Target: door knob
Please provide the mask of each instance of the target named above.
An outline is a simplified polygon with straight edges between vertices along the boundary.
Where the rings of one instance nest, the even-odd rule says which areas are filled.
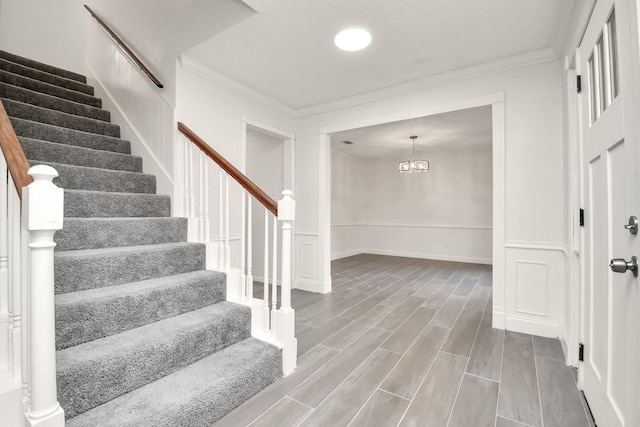
[[[636,235],[638,232],[638,218],[635,216],[630,216],[627,225],[624,225],[624,228],[628,230],[631,234]]]
[[[632,272],[636,278],[638,275],[638,261],[636,256],[632,256],[630,261],[627,262],[626,260],[621,258],[617,259],[612,259],[610,262],[610,267],[613,272],[621,273],[625,273],[627,271],[632,271]]]

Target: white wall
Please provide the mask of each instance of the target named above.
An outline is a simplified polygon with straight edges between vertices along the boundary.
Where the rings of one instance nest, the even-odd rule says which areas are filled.
[[[244,147],[246,123],[260,123],[271,129],[278,129],[293,134],[294,120],[276,111],[222,87],[209,80],[206,69],[195,66],[189,62],[189,70],[179,64],[177,71],[176,121],[181,121],[186,125],[242,172],[246,172],[245,155],[246,147]],[[230,186],[231,194],[230,227],[230,237],[232,248],[232,264],[239,266],[239,253],[239,243],[241,232],[241,210],[240,187],[233,182]],[[217,227],[218,219],[218,174],[213,168],[210,174],[208,215],[211,223],[210,236],[211,241],[217,241],[220,235]],[[184,179],[177,175],[175,184],[179,192],[184,191]],[[175,207],[178,212],[184,212],[182,201],[178,200]],[[176,155],[176,164],[180,164],[182,155],[179,151]],[[197,182],[194,191],[198,194]],[[295,192],[294,199],[298,199]],[[199,206],[196,211],[201,212]],[[283,178],[285,184],[287,179]]]
[[[284,140],[253,130],[248,130],[246,136],[246,175],[275,201],[280,200],[284,188]],[[265,209],[260,203],[252,201],[252,220],[253,244],[252,251],[253,259],[252,274],[257,281],[264,282],[264,253]],[[268,251],[270,259],[268,269],[271,269],[273,233],[272,215],[269,215],[268,225],[269,229]]]
[[[492,151],[486,148],[472,151],[430,152],[420,157],[430,160],[430,171],[420,174],[398,174],[397,169],[397,158],[374,159],[365,161],[354,159],[336,150],[332,150],[331,179],[331,216],[331,251],[333,259],[360,253],[368,253],[491,264],[492,244]]]
[[[82,4],[92,5],[92,1],[68,0],[51,1],[47,0],[0,0],[0,49],[35,60],[80,73],[84,73],[84,59],[86,43],[85,33],[90,17]]]
[[[430,169],[427,173],[406,175],[397,172],[395,159],[384,159],[369,163],[365,177],[367,198],[364,207],[366,227],[365,232],[365,245],[369,252],[416,257],[491,264],[492,247],[492,154],[489,149],[470,152],[436,152],[423,156],[430,161]]]
[[[330,195],[328,138],[320,134],[322,129],[371,125],[384,120],[391,121],[394,115],[399,119],[439,112],[473,103],[467,101],[502,92],[504,99],[504,111],[505,159],[503,167],[505,174],[505,211],[493,215],[504,215],[504,248],[494,248],[507,262],[493,276],[500,279],[494,286],[494,319],[498,326],[551,336],[558,336],[564,301],[563,282],[565,239],[566,215],[563,168],[564,163],[562,137],[562,69],[559,61],[549,61],[499,72],[478,71],[477,75],[453,73],[457,78],[434,80],[433,85],[404,94],[293,120],[282,113],[238,95],[178,67],[176,74],[176,94],[177,118],[184,121],[243,170],[242,119],[244,115],[296,134],[296,197],[297,202],[296,235],[296,280],[305,282],[307,288],[325,289],[330,280]],[[37,1],[0,0],[0,47],[75,70],[78,66],[74,43],[84,44],[76,15],[85,13],[76,1],[55,2]],[[34,18],[39,30],[23,42],[16,39],[15,34],[25,35],[24,26]],[[520,304],[524,297],[533,293],[547,297],[533,300],[534,306]],[[122,87],[119,93],[126,99],[129,87]],[[30,18],[35,6],[44,7]],[[50,46],[54,40],[69,43]],[[233,232],[239,233],[239,227],[233,225]],[[177,179],[173,186],[181,187]],[[173,201],[179,207],[181,201]]]
[[[177,2],[173,0],[93,0],[92,8],[131,49],[163,84],[165,88],[159,93],[171,105],[175,105],[176,83],[175,61],[183,52],[229,27],[255,13],[252,9],[242,2],[234,0],[191,0],[187,2]]]
[[[355,158],[336,150],[331,150],[331,258],[336,259],[365,252],[363,240],[364,211],[365,185],[365,174],[366,165],[363,160]]]
[[[84,74],[84,62],[87,28],[96,22],[82,5],[87,4],[98,14],[160,80],[165,86],[165,90],[160,93],[171,106],[175,104],[175,61],[180,54],[229,27],[253,15],[255,11],[240,0],[194,0],[187,2],[178,2],[171,0],[67,0],[0,0],[0,49],[36,60]]]
[[[328,141],[322,132],[359,127],[441,112],[473,105],[476,99],[483,99],[497,93],[504,94],[504,129],[493,130],[505,135],[504,165],[494,165],[494,171],[504,171],[504,212],[493,212],[494,216],[504,217],[499,226],[504,228],[504,246],[493,249],[507,262],[494,271],[494,325],[549,336],[559,336],[563,299],[565,222],[562,127],[562,70],[560,61],[551,60],[500,72],[489,73],[472,78],[466,77],[390,98],[299,119],[297,125],[297,179],[299,210],[298,226],[307,233],[296,241],[315,248],[303,253],[299,246],[297,252],[317,258],[299,260],[300,264],[311,265],[316,273],[314,280],[319,290],[325,290],[329,275],[330,251],[324,251],[330,229],[325,218],[330,215],[330,204],[322,197],[328,176],[317,165],[324,166]],[[518,305],[529,292],[540,292],[546,298],[535,300],[535,307]],[[542,266],[530,276],[519,266],[532,263]]]
[[[158,88],[146,79],[96,23],[92,21],[87,29],[86,40],[88,49],[85,65],[88,83],[95,87],[95,95],[102,99],[103,108],[111,112],[111,122],[120,125],[122,138],[131,141],[132,154],[143,157],[143,171],[156,176],[157,193],[174,196],[174,182],[175,178],[174,159],[175,155],[174,138],[175,121],[173,107],[167,102]]]

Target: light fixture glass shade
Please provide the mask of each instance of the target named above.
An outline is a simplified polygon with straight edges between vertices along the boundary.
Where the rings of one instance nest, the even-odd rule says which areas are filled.
[[[424,172],[429,170],[429,161],[423,160],[415,160],[415,141],[418,137],[414,135],[409,137],[412,141],[412,154],[413,160],[408,160],[399,162],[398,169],[399,173],[417,173]]]
[[[417,173],[424,172],[429,170],[429,162],[425,160],[408,160],[406,161],[399,162],[398,169],[399,173]]]

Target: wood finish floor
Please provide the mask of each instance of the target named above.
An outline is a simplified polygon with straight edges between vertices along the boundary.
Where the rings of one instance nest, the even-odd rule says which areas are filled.
[[[575,384],[572,369],[564,364],[563,352],[558,340],[491,329],[491,271],[490,266],[372,255],[359,255],[332,262],[333,293],[323,295],[295,290],[291,298],[296,311],[299,360],[296,371],[266,388],[215,424],[215,426],[319,426],[524,427],[583,427],[592,425]],[[262,292],[258,285],[254,292]]]

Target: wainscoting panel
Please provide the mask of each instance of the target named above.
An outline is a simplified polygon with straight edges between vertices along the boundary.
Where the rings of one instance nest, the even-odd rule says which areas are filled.
[[[485,264],[492,264],[492,245],[493,231],[491,227],[436,225],[386,224],[366,224],[362,226],[363,246],[364,252],[376,254],[441,260]]]
[[[103,100],[103,108],[111,112],[112,122],[121,125],[121,137],[132,142],[132,154],[143,157],[144,171],[156,175],[158,194],[173,194],[174,181],[174,109],[162,97],[151,83],[139,71],[96,23],[92,23],[89,30],[88,53],[87,63],[89,83],[95,87],[96,95]]]
[[[548,263],[540,262],[520,261],[516,261],[516,304],[515,311],[522,314],[530,314],[538,316],[548,316],[548,300],[549,274]]]
[[[565,255],[561,245],[520,242],[513,242],[505,244],[506,260],[505,306],[504,311],[506,329],[519,332],[555,338],[560,336],[563,322],[562,315],[564,301]]]
[[[302,242],[300,246],[301,248],[300,255],[301,253],[300,268],[300,276],[304,278],[311,279],[316,278],[316,264],[315,260],[317,255],[316,252],[316,245],[312,243],[306,243]]]
[[[315,292],[324,293],[323,288],[323,280],[321,276],[321,269],[318,263],[319,256],[318,245],[318,235],[314,233],[295,232],[294,247],[295,278],[294,287],[300,289]]]

